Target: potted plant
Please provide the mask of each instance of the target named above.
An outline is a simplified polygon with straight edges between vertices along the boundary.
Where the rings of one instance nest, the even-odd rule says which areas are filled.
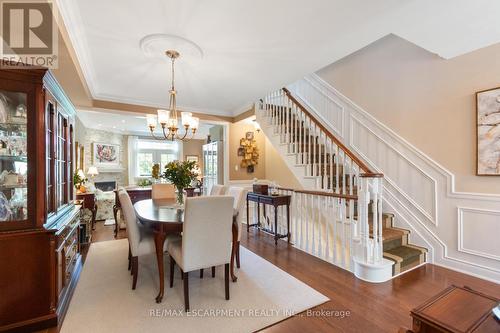
[[[85,192],[85,187],[83,186],[86,182],[88,180],[81,169],[77,169],[79,170],[75,170],[73,177],[73,183],[75,188],[82,193]]]
[[[177,202],[179,205],[183,205],[183,199],[184,189],[188,188],[193,180],[196,179],[196,174],[194,171],[196,162],[192,161],[174,161],[169,163],[165,166],[165,170],[163,174],[163,178],[170,182],[176,187],[177,191]]]

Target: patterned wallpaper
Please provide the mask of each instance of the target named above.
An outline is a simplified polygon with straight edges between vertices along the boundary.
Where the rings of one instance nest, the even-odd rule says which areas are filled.
[[[124,186],[128,185],[127,138],[129,138],[125,135],[98,130],[85,128],[79,119],[77,118],[75,129],[75,141],[84,145],[85,156],[84,160],[85,164],[85,168],[84,172],[86,173],[89,167],[93,164],[92,157],[92,144],[95,142],[118,144],[120,145],[120,166],[124,170],[120,172],[100,172],[103,170],[99,170],[99,175],[95,176],[93,180],[89,178],[89,181],[95,182],[106,181],[116,181],[118,186]]]

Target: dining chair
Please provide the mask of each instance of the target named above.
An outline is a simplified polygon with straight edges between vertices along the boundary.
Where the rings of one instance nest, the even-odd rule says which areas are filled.
[[[237,222],[238,230],[238,234],[237,249],[235,254],[236,260],[236,264],[237,268],[240,268],[240,243],[242,231],[242,219],[244,215],[243,211],[245,207],[246,198],[247,190],[242,187],[230,187],[228,190],[226,195],[230,196],[234,198],[234,202],[233,209],[238,213],[235,217]]]
[[[152,187],[152,199],[174,199],[176,196],[175,190],[175,186],[172,184],[153,184]]]
[[[224,195],[226,191],[226,186],[218,184],[214,184],[211,189],[210,194],[210,196],[219,195]]]
[[[132,202],[127,192],[123,190],[124,191],[119,191],[119,198],[125,220],[127,227],[127,234],[129,242],[129,268],[133,277],[132,289],[135,290],[138,276],[138,260],[139,256],[156,253],[156,251],[153,232],[149,229],[139,224]],[[170,235],[166,239],[164,245],[164,251],[166,250],[169,242],[176,239],[180,236]]]
[[[168,243],[167,249],[170,257],[170,287],[173,288],[174,271],[175,263],[179,266],[182,271],[184,291],[185,310],[189,312],[189,293],[188,280],[189,272],[215,266],[224,265],[225,267],[224,275],[225,281],[225,299],[229,301],[229,272],[231,253],[233,207],[234,198],[227,196],[206,196],[200,197],[187,198],[185,202],[183,229],[183,233],[182,238],[174,240]]]

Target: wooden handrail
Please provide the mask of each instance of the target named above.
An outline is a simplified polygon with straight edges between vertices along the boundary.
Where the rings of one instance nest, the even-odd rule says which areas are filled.
[[[364,172],[360,174],[360,177],[372,177],[376,178],[383,177],[383,174],[375,172],[361,160],[353,153],[341,142],[322,124],[296,99],[286,87],[283,88],[283,90],[290,100],[298,107],[326,134],[346,155],[350,157],[352,161],[358,165]]]
[[[358,197],[354,195],[345,194],[341,194],[330,192],[319,191],[303,190],[298,190],[294,189],[277,187],[278,190],[289,191],[293,191],[291,192],[306,194],[322,196],[332,197],[350,200],[358,200]]]

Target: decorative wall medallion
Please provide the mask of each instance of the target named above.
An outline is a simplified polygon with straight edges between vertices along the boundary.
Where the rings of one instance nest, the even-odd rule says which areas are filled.
[[[246,132],[245,137],[240,139],[240,147],[238,148],[237,155],[242,157],[242,160],[240,164],[240,168],[246,168],[248,173],[252,173],[255,171],[255,167],[258,163],[259,153],[254,136],[254,132]]]

